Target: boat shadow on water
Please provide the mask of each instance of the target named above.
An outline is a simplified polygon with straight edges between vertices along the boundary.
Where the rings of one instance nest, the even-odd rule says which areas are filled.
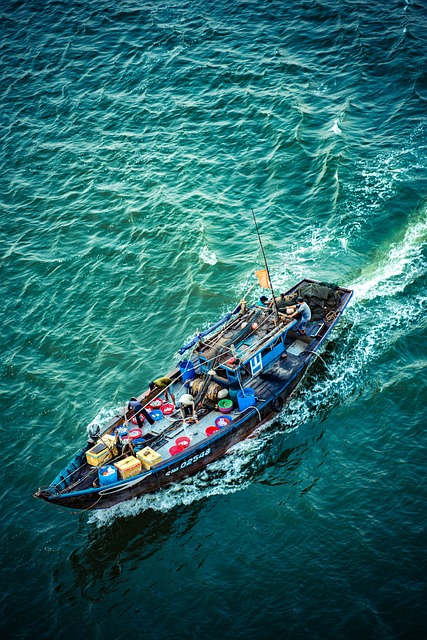
[[[86,544],[81,546],[57,565],[53,573],[53,589],[72,602],[78,591],[89,601],[96,602],[103,600],[111,591],[111,584],[120,585],[124,569],[136,569],[143,563],[155,563],[156,554],[169,540],[188,535],[198,520],[203,506],[201,502],[187,506],[183,506],[179,511],[161,512],[144,511],[126,518],[119,518],[112,516],[108,519],[104,518],[102,523],[87,522],[82,520],[82,528],[86,530],[87,539]]]

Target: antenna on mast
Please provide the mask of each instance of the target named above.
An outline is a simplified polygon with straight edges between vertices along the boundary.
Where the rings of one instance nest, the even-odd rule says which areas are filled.
[[[265,254],[259,231],[257,222],[253,208],[251,210],[252,212],[257,234],[262,253],[267,274],[268,284],[271,291],[274,306],[275,320],[276,326],[279,322],[279,314],[276,301],[274,292],[270,276],[268,265]]]

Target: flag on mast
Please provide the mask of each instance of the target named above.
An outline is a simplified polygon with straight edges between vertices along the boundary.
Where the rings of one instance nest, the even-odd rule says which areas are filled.
[[[259,283],[262,288],[270,288],[270,284],[267,269],[265,269],[261,270],[255,271],[255,274],[258,279]]]

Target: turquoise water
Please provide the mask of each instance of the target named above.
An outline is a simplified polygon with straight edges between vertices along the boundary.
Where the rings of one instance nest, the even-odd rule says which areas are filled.
[[[426,584],[425,390],[426,386],[427,144],[427,6],[423,0],[371,3],[346,0],[173,2],[31,1],[1,3],[1,268],[3,353],[0,392],[2,412],[2,588],[0,628],[6,638],[194,638],[425,638]],[[250,209],[256,212],[276,291],[287,289],[304,276],[335,282],[355,289],[353,301],[325,350],[279,418],[187,483],[101,513],[73,513],[58,510],[30,497],[39,485],[48,484],[84,440],[88,423],[113,416],[126,401],[176,361],[178,349],[194,334],[230,310],[254,283],[254,270],[263,266]]]

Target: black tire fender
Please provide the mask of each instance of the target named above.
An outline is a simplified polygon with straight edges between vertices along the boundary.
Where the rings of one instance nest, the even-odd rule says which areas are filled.
[[[284,403],[283,399],[281,396],[277,396],[272,400],[271,404],[271,408],[277,413],[278,413],[283,409]]]

